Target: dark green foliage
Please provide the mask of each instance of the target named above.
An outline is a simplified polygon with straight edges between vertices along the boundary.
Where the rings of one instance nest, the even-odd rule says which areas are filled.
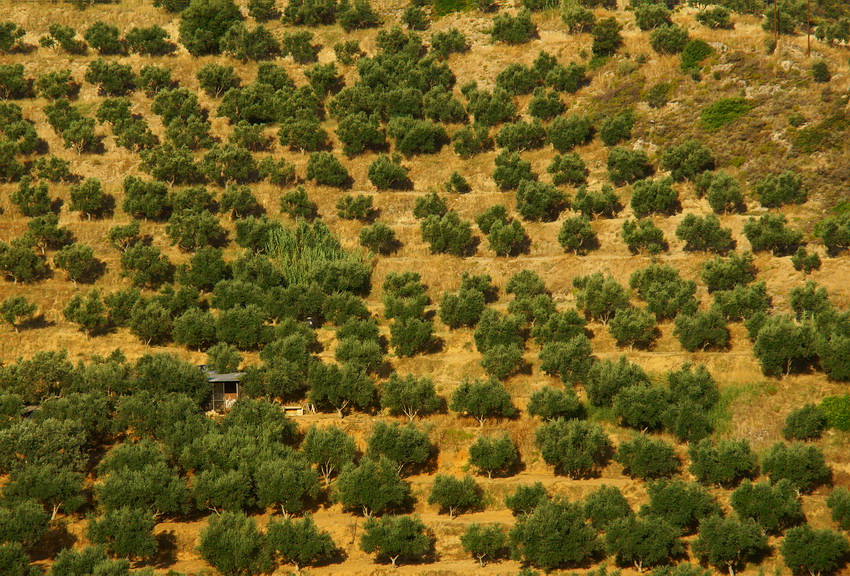
[[[635,182],[649,176],[653,173],[653,169],[649,162],[647,154],[642,150],[631,150],[618,146],[614,146],[609,152],[607,162],[608,175],[611,181],[616,185],[621,185]]]
[[[617,215],[621,208],[618,198],[613,189],[610,185],[603,185],[601,189],[597,192],[588,190],[586,186],[579,188],[573,201],[573,208],[579,211],[587,218],[611,218]]]
[[[207,526],[201,530],[198,551],[203,558],[219,571],[225,574],[259,574],[271,569],[272,563],[268,553],[265,549],[265,538],[258,530],[254,519],[246,516],[241,512],[224,512],[220,515],[211,516]],[[193,0],[193,4],[199,0]]]
[[[622,286],[611,276],[604,276],[598,272],[593,274],[574,278],[573,285],[577,293],[577,300],[576,304],[579,309],[583,310],[587,318],[600,321],[606,323],[613,317],[617,310],[628,307],[628,295]]]
[[[801,521],[805,518],[803,514],[801,503],[793,487],[786,481],[782,480],[773,485],[766,482],[754,484],[749,481],[743,482],[731,495],[730,502],[736,513],[743,519],[753,519],[767,532],[775,534]]]
[[[622,28],[615,18],[609,17],[597,21],[593,26],[591,30],[591,34],[593,38],[592,49],[593,56],[600,57],[613,55],[623,43],[623,39],[620,33]]]
[[[647,3],[649,4],[642,4],[635,8],[635,21],[637,25],[641,30],[645,31],[653,29],[663,25],[671,25],[671,11],[665,5],[661,4]]]
[[[337,4],[336,0],[297,0],[289,2],[284,10],[283,21],[293,24],[313,27],[324,24],[331,24],[336,20]]]
[[[54,266],[58,269],[63,270],[66,274],[68,279],[74,282],[91,283],[95,282],[103,273],[105,267],[104,263],[96,258],[91,247],[77,243],[62,247],[53,257]]]
[[[802,407],[791,411],[787,416],[785,422],[782,432],[786,440],[810,440],[820,438],[821,435],[827,424],[826,418],[820,407],[814,404],[807,404]]]
[[[279,132],[280,143],[287,146],[292,150],[297,150],[301,152],[313,152],[329,148],[328,137],[327,132],[323,129],[318,121],[311,119],[289,121],[281,125]]]
[[[338,217],[342,219],[367,221],[371,219],[375,211],[373,207],[373,197],[364,195],[345,195],[340,197],[336,205]]]
[[[672,178],[676,181],[695,181],[699,175],[714,168],[715,161],[711,151],[703,146],[698,140],[690,139],[679,145],[667,149],[661,157],[661,167],[666,170],[670,170]]]
[[[76,30],[69,26],[53,23],[48,28],[49,36],[42,36],[39,40],[40,44],[45,47],[54,47],[57,42],[63,50],[69,54],[74,55],[85,55],[88,49],[88,45],[85,41],[76,38]]]
[[[369,165],[367,174],[370,182],[379,190],[403,190],[411,187],[412,183],[408,175],[408,169],[401,165],[401,157],[397,154],[390,156],[385,154],[381,154]]]
[[[830,254],[834,255],[849,247],[850,247],[850,214],[845,213],[840,215],[832,216],[826,218],[817,223],[815,227],[815,236],[821,239]]]
[[[313,44],[313,33],[304,30],[296,32],[288,32],[284,34],[281,43],[281,55],[285,56],[290,55],[296,64],[309,64],[317,61],[320,47]]]
[[[69,70],[60,70],[46,73],[39,76],[35,83],[36,90],[41,97],[52,99],[67,98],[65,99],[73,100],[77,98],[81,87],[74,79]]]
[[[99,93],[111,96],[120,96],[125,95],[135,90],[136,77],[132,70],[131,66],[108,61],[101,58],[90,63],[85,74],[85,80],[90,83],[98,86]]]
[[[541,362],[541,370],[547,374],[559,375],[564,383],[571,383],[577,381],[584,381],[593,361],[592,352],[589,340],[582,332],[579,325],[579,333],[568,340],[547,342],[543,346],[539,355]]]
[[[7,501],[0,508],[0,543],[12,543],[16,542],[28,547],[35,545],[46,531],[48,526],[49,516],[42,508],[40,504],[32,500],[22,500],[17,502]]]
[[[688,41],[688,34],[687,30],[674,24],[669,25],[663,25],[654,29],[650,35],[650,44],[655,51],[661,54],[674,54],[681,53],[684,49]]]
[[[647,488],[650,502],[640,509],[640,515],[664,520],[686,533],[693,533],[701,521],[713,515],[720,513],[721,509],[710,493],[702,487],[694,483],[686,483],[679,479],[668,480],[662,479],[649,484]]]
[[[368,447],[366,457],[377,459],[384,456],[397,464],[400,474],[406,467],[415,468],[424,464],[431,457],[432,447],[427,433],[420,430],[412,424],[401,426],[397,423],[388,424],[380,421],[375,424],[367,443]]]
[[[564,2],[561,7],[561,18],[570,33],[586,32],[595,24],[595,17],[592,11],[579,2]],[[607,42],[603,40],[600,45],[602,49]]]
[[[226,53],[243,62],[250,60],[258,61],[274,59],[280,55],[281,47],[274,35],[262,24],[252,30],[247,28],[243,23],[236,23],[227,31],[221,39],[219,45],[222,52]]]
[[[716,484],[726,487],[732,487],[745,478],[754,478],[758,473],[758,459],[746,440],[723,440],[716,444],[711,439],[705,439],[690,447],[689,454],[691,461],[690,471],[700,482],[708,484]]]
[[[411,421],[419,414],[426,415],[434,412],[440,407],[440,401],[435,392],[433,381],[425,377],[417,377],[411,374],[401,377],[394,373],[384,385],[381,390],[381,407],[388,409],[393,414],[405,414]]]
[[[118,55],[126,53],[125,42],[121,40],[119,28],[101,21],[97,21],[87,28],[83,36],[90,46],[94,48],[102,55]]]
[[[100,296],[99,291],[95,289],[91,291],[84,297],[79,293],[69,300],[63,311],[63,316],[69,321],[79,325],[80,329],[88,336],[104,328],[107,323],[106,308]]]
[[[830,82],[832,76],[826,61],[822,60],[813,61],[811,68],[812,79],[818,83],[826,83]]]
[[[731,290],[740,285],[747,285],[755,279],[757,272],[752,254],[747,251],[741,254],[733,253],[726,259],[718,256],[704,262],[701,276],[709,291],[726,290]]]
[[[510,540],[514,555],[533,566],[546,570],[583,565],[589,559],[602,550],[602,544],[593,528],[586,523],[581,505],[561,499],[543,502],[528,515],[518,521],[510,532]]]
[[[711,214],[701,217],[691,214],[687,214],[677,227],[676,232],[677,238],[685,242],[685,250],[694,251],[712,252],[723,255],[733,248],[735,244],[732,238],[731,228],[723,228],[715,215]]]
[[[640,348],[649,348],[657,336],[656,319],[654,314],[646,308],[639,308],[629,307],[618,310],[608,324],[609,332],[619,345],[628,345],[630,349],[636,346]]]
[[[804,275],[810,274],[814,271],[820,270],[822,262],[818,252],[809,253],[803,246],[800,246],[795,254],[790,259],[795,270],[802,271]]]
[[[316,184],[340,188],[344,188],[350,185],[351,178],[347,170],[333,154],[329,152],[312,152],[308,160],[306,175],[307,179],[314,180]]]
[[[105,545],[108,551],[116,556],[137,559],[149,558],[157,552],[157,542],[153,534],[154,518],[152,514],[146,510],[134,508],[120,508],[106,511],[102,517],[90,519],[87,528],[87,537],[95,544]]]
[[[396,463],[382,456],[378,459],[364,458],[357,467],[349,463],[342,468],[336,483],[337,498],[346,509],[356,510],[368,518],[374,515],[381,515],[392,509],[396,509],[403,505],[410,496],[410,486],[399,477]]]
[[[648,179],[639,181],[634,184],[631,202],[631,206],[637,216],[641,217],[653,214],[672,215],[681,209],[677,193],[672,187],[672,181],[669,177],[659,180],[652,180]]]
[[[623,222],[621,234],[624,242],[627,246],[632,254],[637,254],[645,252],[651,255],[656,255],[668,250],[668,244],[661,229],[656,226],[653,221],[647,218],[635,220],[630,219]]]
[[[641,572],[645,566],[655,566],[670,562],[672,558],[677,557],[684,552],[684,546],[679,539],[680,533],[678,529],[661,519],[648,519],[631,517],[616,522],[609,527],[605,535],[608,551],[615,555],[617,563],[621,565],[633,565]]]
[[[752,104],[744,98],[722,98],[717,100],[703,109],[700,114],[701,122],[704,128],[709,131],[717,131],[722,127],[731,123],[748,113],[752,109]]]
[[[32,179],[28,176],[24,176],[20,181],[19,185],[15,191],[9,195],[9,199],[16,205],[23,216],[30,217],[44,216],[51,211],[52,200],[49,196],[47,183],[43,182],[33,183]]]
[[[120,259],[122,275],[130,278],[134,285],[141,287],[157,287],[173,278],[174,267],[166,256],[156,247],[137,244],[122,252]]]
[[[575,186],[582,186],[583,190],[587,180],[587,176],[589,172],[583,160],[575,153],[569,153],[562,155],[555,155],[547,168],[547,173],[551,174],[553,183],[557,185],[569,184]]]
[[[423,220],[420,227],[423,241],[429,242],[431,254],[446,253],[458,256],[468,255],[472,250],[473,236],[470,223],[462,219],[453,211],[449,211],[442,216],[432,215]]]
[[[266,541],[276,557],[294,565],[297,572],[303,567],[314,565],[333,557],[336,547],[329,533],[318,529],[311,516],[307,515],[301,520],[286,518],[280,521],[272,519],[267,528]]]
[[[494,42],[502,42],[514,45],[527,43],[533,38],[537,36],[537,27],[531,19],[529,10],[522,10],[515,16],[505,13],[501,13],[494,17],[492,23],[492,27],[489,32]]]
[[[280,201],[280,206],[281,212],[294,219],[298,219],[313,220],[317,215],[317,205],[310,200],[304,187],[299,185],[295,189],[288,192],[281,196]]]
[[[26,35],[26,30],[13,22],[3,21],[0,25],[0,53],[8,54],[17,53],[24,53],[28,51],[30,47],[21,39]]]
[[[845,566],[850,549],[846,538],[840,534],[827,529],[816,530],[811,528],[807,523],[803,525],[789,530],[780,547],[786,565],[795,574],[832,574]]]
[[[154,25],[147,27],[134,27],[129,30],[126,35],[126,42],[130,51],[141,55],[156,56],[163,56],[173,54],[176,50],[176,45],[171,41],[168,33],[165,29],[158,25]]]
[[[18,295],[16,296],[7,296],[0,304],[0,318],[10,325],[17,334],[20,325],[26,323],[35,313],[37,309],[36,305],[28,300],[25,296]]]
[[[628,109],[624,111],[606,118],[602,123],[599,129],[599,134],[600,138],[606,146],[613,146],[631,138],[631,132],[634,125],[634,110]]]
[[[514,516],[518,516],[521,514],[529,515],[541,504],[548,501],[549,496],[545,488],[542,483],[536,482],[535,484],[529,485],[518,485],[515,491],[511,494],[505,497],[505,504],[511,511]]]
[[[481,567],[485,566],[485,559],[494,560],[498,560],[506,551],[507,540],[504,528],[500,525],[496,524],[490,525],[483,525],[475,523],[469,525],[465,532],[460,536],[461,544],[464,550],[478,560]]]
[[[354,63],[362,54],[358,40],[346,40],[348,41],[339,42],[334,45],[334,52],[337,59],[342,65],[349,65]]]
[[[734,26],[730,18],[730,10],[723,6],[710,6],[698,12],[696,18],[697,22],[711,29],[732,29]]]
[[[708,311],[698,311],[692,314],[683,313],[676,316],[674,334],[678,339],[683,348],[691,352],[698,350],[717,349],[723,349],[728,345],[729,335],[724,316],[719,312],[713,309]]]
[[[831,469],[826,465],[822,450],[815,446],[798,442],[789,444],[779,443],[774,444],[763,459],[762,466],[763,471],[773,483],[786,479],[799,493],[805,493],[830,482],[832,475]]]
[[[440,125],[430,121],[417,119],[406,116],[396,116],[391,119],[387,125],[387,133],[394,141],[395,149],[407,157],[419,154],[432,154],[440,151],[444,145],[449,143],[449,138],[444,128]]]
[[[191,0],[189,7],[182,11],[179,29],[179,40],[193,56],[216,54],[221,51],[221,40],[229,29],[243,18],[236,4],[231,0]]]
[[[200,86],[210,97],[218,97],[232,88],[237,88],[241,85],[241,80],[236,74],[233,66],[209,63],[202,66],[197,70],[196,75]]]
[[[513,152],[523,151],[537,149],[541,148],[544,144],[547,135],[540,121],[536,119],[529,123],[521,120],[516,122],[503,125],[496,136],[496,144],[501,147]]]
[[[533,95],[528,105],[528,111],[531,116],[537,119],[544,120],[548,120],[556,117],[563,113],[566,108],[565,104],[561,101],[560,95],[554,90],[548,91],[540,87],[534,89]]]
[[[586,143],[590,141],[593,135],[593,128],[588,116],[570,115],[568,116],[560,116],[552,121],[547,130],[547,136],[548,140],[558,152],[568,152],[575,147]]]
[[[590,477],[598,473],[600,469],[606,465],[613,452],[613,447],[609,438],[602,428],[597,424],[573,419],[574,420],[554,420],[543,424],[537,428],[535,435],[535,443],[540,450],[544,460],[555,468],[556,472],[577,479]]]
[[[706,41],[699,39],[689,39],[685,44],[681,52],[681,56],[680,69],[686,73],[690,73],[693,78],[699,79],[699,70],[703,61],[714,53],[713,49]]]
[[[774,208],[789,204],[803,204],[807,198],[807,192],[803,186],[802,176],[791,171],[787,170],[778,175],[769,174],[755,184],[755,192],[761,204],[768,208]]]
[[[321,408],[332,407],[341,417],[348,408],[357,408],[365,410],[374,404],[376,391],[374,383],[359,367],[352,365],[346,365],[341,368],[330,365],[319,364],[311,366],[309,377],[310,389],[310,401]],[[320,370],[319,365],[325,368]]]
[[[506,435],[496,437],[480,437],[470,448],[469,463],[481,472],[486,472],[489,479],[495,474],[499,476],[508,474],[520,459],[514,442]]]
[[[560,214],[568,205],[568,199],[564,193],[552,185],[528,180],[524,180],[519,183],[516,196],[517,210],[526,221],[542,221],[547,222],[556,220]]]
[[[565,251],[572,251],[576,255],[585,253],[596,244],[596,234],[590,226],[590,222],[586,216],[575,216],[564,219],[558,234],[558,242]]]
[[[353,3],[348,0],[340,0],[337,9],[337,21],[346,32],[349,32],[356,29],[364,29],[378,27],[381,23],[381,19],[377,12],[373,9],[368,0],[354,0]]]
[[[684,281],[676,270],[666,265],[652,264],[646,268],[635,271],[630,278],[630,287],[637,292],[638,297],[647,302],[647,309],[654,313],[659,320],[673,318],[682,311],[692,313],[696,311],[697,303],[694,297],[696,292],[696,284],[692,281]]]
[[[665,410],[669,404],[670,396],[666,388],[641,384],[624,387],[615,395],[613,401],[614,415],[621,420],[623,425],[642,430],[660,429]]]
[[[505,90],[510,96],[529,94],[540,84],[540,78],[534,69],[517,63],[510,64],[497,75],[496,80],[496,86]]]
[[[380,221],[370,226],[366,226],[361,229],[359,233],[359,241],[362,246],[372,251],[382,255],[387,255],[392,253],[397,250],[400,244],[393,229]]]
[[[752,520],[742,521],[734,517],[723,518],[717,514],[700,522],[699,536],[692,544],[692,552],[704,562],[720,570],[726,569],[731,576],[739,566],[745,565],[748,560],[755,560],[767,548],[767,540],[760,527]]]
[[[668,477],[675,474],[679,471],[680,463],[672,446],[660,440],[655,440],[643,435],[638,435],[618,446],[614,459],[624,467],[624,472],[630,476],[645,480],[652,478]]]
[[[172,88],[175,84],[172,79],[171,72],[169,68],[152,65],[144,65],[141,69],[136,81],[136,87],[144,92],[147,97],[152,98],[161,91],[167,89]]]
[[[440,513],[448,512],[451,518],[458,514],[482,507],[483,501],[483,492],[471,476],[465,476],[462,480],[449,475],[438,474],[435,478],[428,499],[429,504],[438,506]]]
[[[482,427],[488,418],[511,418],[515,416],[517,411],[513,405],[509,394],[502,384],[494,380],[473,380],[465,379],[453,392],[449,407],[453,411],[476,418]]]
[[[768,317],[757,331],[753,348],[753,352],[766,375],[777,376],[787,375],[794,369],[803,367],[814,357],[813,342],[814,336],[811,326],[798,324],[786,315]]]
[[[619,488],[603,484],[587,496],[583,505],[585,516],[596,530],[602,530],[621,520],[633,517],[634,513],[626,499]]]
[[[836,487],[831,492],[826,501],[826,503],[831,513],[832,520],[838,524],[841,529],[846,530],[850,529],[850,492],[847,488],[841,487]]]
[[[43,279],[49,274],[49,269],[46,264],[44,256],[37,254],[27,245],[19,241],[14,241],[10,244],[0,242],[0,273],[6,278],[18,282],[26,283]]]
[[[420,559],[433,549],[433,540],[427,532],[425,526],[418,517],[404,516],[389,516],[378,519],[368,519],[364,526],[364,532],[360,540],[360,548],[367,553],[377,553],[377,559],[389,558],[394,568],[400,559],[415,561]]]
[[[336,133],[343,145],[343,151],[349,158],[367,150],[380,149],[386,145],[386,138],[376,116],[369,116],[364,112],[357,112],[346,116],[339,121]]]
[[[353,461],[356,450],[354,440],[337,427],[333,426],[318,428],[314,425],[307,430],[301,448],[303,453],[311,463],[315,464],[327,483],[332,475],[339,472],[344,465]]]

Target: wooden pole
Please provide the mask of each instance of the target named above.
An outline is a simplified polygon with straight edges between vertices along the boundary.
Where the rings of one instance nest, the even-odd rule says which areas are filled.
[[[811,53],[811,15],[810,6],[811,0],[807,0],[807,57],[810,57]]]

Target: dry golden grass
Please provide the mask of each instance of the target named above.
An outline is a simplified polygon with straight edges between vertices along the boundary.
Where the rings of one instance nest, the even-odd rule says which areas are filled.
[[[678,58],[655,54],[627,11],[615,15],[624,25],[625,49],[593,75],[592,85],[566,98],[570,111],[602,115],[618,108],[629,93],[641,93],[659,81],[675,80],[671,103],[661,110],[627,100],[639,111],[634,141],[654,156],[696,131],[700,107],[719,98],[744,94],[757,104],[752,115],[721,131],[700,136],[716,153],[719,164],[750,186],[760,175],[789,166],[806,172],[811,201],[782,211],[809,236],[812,224],[844,191],[849,148],[800,157],[791,153],[786,131],[788,113],[800,112],[814,124],[840,103],[848,87],[845,50],[815,43],[815,56],[829,60],[834,75],[828,91],[807,82],[809,62],[804,53],[805,37],[784,38],[774,56],[765,56],[758,18],[735,16],[735,31],[710,31],[694,23],[694,9],[682,8],[673,19],[718,49],[702,82],[696,83],[678,72]],[[559,223],[525,223],[532,242],[530,254],[514,258],[495,258],[484,238],[476,255],[465,259],[430,254],[411,211],[416,197],[439,187],[453,171],[460,171],[474,187],[472,194],[449,198],[449,205],[468,220],[495,203],[514,205],[514,194],[499,192],[492,178],[494,151],[461,161],[447,146],[441,153],[405,161],[415,186],[411,192],[376,192],[365,176],[374,153],[345,161],[356,183],[350,192],[372,194],[383,221],[391,225],[404,245],[395,255],[376,259],[369,305],[378,316],[382,311],[380,286],[389,271],[419,271],[435,303],[442,292],[458,288],[460,272],[490,273],[500,289],[518,269],[531,269],[542,276],[560,308],[573,306],[572,278],[596,271],[612,274],[622,283],[651,259],[630,255],[619,235],[622,222],[633,215],[628,207],[616,219],[593,222],[602,247],[587,256],[565,255],[556,241]],[[611,464],[598,479],[577,481],[555,476],[533,447],[534,421],[525,415],[516,421],[478,424],[446,413],[424,421],[439,447],[438,472],[465,473],[469,447],[479,433],[507,432],[517,444],[527,468],[513,478],[480,480],[489,498],[488,510],[448,521],[425,503],[432,476],[423,475],[410,478],[418,501],[415,511],[437,535],[438,564],[400,567],[403,574],[516,573],[520,564],[505,561],[482,570],[460,550],[459,535],[469,522],[514,522],[502,502],[518,483],[543,482],[552,493],[578,500],[602,483],[617,484],[637,507],[647,498],[642,483],[624,477],[618,464]],[[602,325],[592,324],[594,352],[600,359],[624,354],[651,372],[660,373],[688,361],[705,363],[732,400],[726,434],[749,439],[761,451],[779,439],[784,416],[796,406],[847,390],[818,373],[768,381],[762,375],[742,326],[732,325],[732,345],[729,351],[688,353],[681,349],[669,322],[661,325],[661,337],[651,351],[619,350]],[[53,279],[27,286],[0,283],[0,298],[21,293],[37,303],[47,324],[42,328],[0,333],[0,360],[7,363],[42,350],[67,348],[74,362],[121,347],[131,360],[149,351],[124,329],[88,340],[61,316],[61,309],[77,289],[58,272]],[[584,60],[591,44],[589,34],[567,35],[555,10],[535,15],[541,38],[517,47],[491,44],[486,32],[490,18],[471,11],[434,20],[432,30],[458,27],[472,40],[472,51],[449,60],[459,85],[471,80],[491,88],[499,71],[512,62],[528,64],[544,49],[565,63]],[[0,0],[2,18],[24,26],[33,45],[51,23],[68,24],[82,32],[95,18],[124,28],[158,23],[177,38],[177,21],[145,0],[127,0],[81,12],[61,3]],[[121,182],[127,174],[141,174],[138,156],[116,147],[107,127],[106,154],[78,156],[65,148],[46,122],[43,98],[19,102],[54,154],[72,161],[74,171],[84,177],[98,177],[121,206]],[[445,343],[437,354],[390,359],[396,371],[431,375],[444,397],[465,377],[483,376],[470,330],[450,331],[437,321],[437,334]],[[318,511],[314,518],[348,554],[345,563],[311,570],[315,574],[388,573],[356,546],[363,520],[346,514],[336,505]],[[112,220],[82,221],[64,207],[59,222],[72,230],[78,241],[90,245],[107,264],[107,273],[95,286],[108,290],[129,284],[119,274],[117,253],[107,245],[106,231],[130,220],[119,209]],[[173,551],[158,573],[170,569],[196,573],[209,567],[196,554],[197,534],[206,521],[158,523],[157,532]],[[685,278],[697,279],[705,255],[685,253],[673,232],[685,213],[710,211],[688,185],[677,185],[685,212],[669,218],[653,218],[670,242],[670,252],[658,258],[678,268]],[[759,254],[755,261],[779,312],[789,311],[787,293],[803,280],[787,260]],[[74,57],[41,48],[35,54],[4,56],[4,62],[23,62],[29,76],[68,67],[80,82],[93,55]],[[335,205],[343,191],[305,184],[323,219],[352,248],[361,224],[337,219]],[[850,270],[846,255],[829,259],[810,277],[827,288],[837,306],[850,305]],[[136,69],[149,62],[169,66],[182,86],[197,91],[196,68],[217,58],[192,59],[181,47],[176,56],[158,58],[120,57]],[[299,418],[299,425],[339,425],[363,447],[375,417],[357,414],[338,420],[335,415],[319,414]],[[836,484],[850,485],[850,452],[846,435],[830,432],[820,443],[834,468]],[[333,60],[332,44],[342,39],[357,38],[366,51],[374,50],[374,30],[345,34],[337,26],[315,29],[321,63]],[[8,241],[24,232],[26,223],[8,199],[15,185],[0,183],[0,240]],[[533,372],[514,377],[506,384],[518,407],[524,408],[533,390],[560,382],[539,372],[536,364]],[[606,148],[597,140],[577,150],[589,167],[592,186],[606,182]],[[831,526],[824,504],[826,489],[804,498],[808,519],[817,526]],[[170,245],[162,224],[144,223],[143,228],[177,265],[188,257]],[[748,217],[764,211],[752,200],[747,214],[720,217],[732,229],[740,250],[750,248],[741,228]],[[261,182],[251,187],[270,215],[277,215],[281,189]],[[131,96],[134,112],[145,115],[155,132],[163,136],[161,121],[150,113],[150,100],[138,93]],[[224,140],[229,130],[225,120],[214,117],[217,101],[198,91],[201,103],[211,111],[214,134]],[[543,179],[553,152],[549,147],[524,154]],[[91,85],[84,84],[77,105],[92,115],[101,99]],[[386,22],[396,22],[406,2],[375,1]],[[68,542],[84,545],[84,520],[67,519]],[[294,163],[303,178],[307,156],[277,147],[273,153]],[[246,83],[254,77],[257,64],[229,61]],[[280,60],[297,84],[306,83],[302,68],[288,58]],[[626,76],[617,73],[619,63],[643,56],[647,61]],[[199,363],[205,356],[174,346],[156,347]],[[332,359],[333,332],[322,328],[323,358]],[[765,574],[781,567],[781,560],[774,555],[761,565]],[[68,202],[68,185],[53,185],[50,193]],[[632,434],[605,423],[617,442]],[[356,79],[355,66],[343,68],[348,85]],[[269,28],[279,35],[288,27],[272,22]],[[533,360],[539,349],[531,343],[526,359]],[[706,306],[711,299],[701,286],[698,295]],[[628,206],[629,188],[617,190]],[[232,258],[239,249],[232,243],[226,254]],[[503,297],[495,306],[504,310],[509,300]],[[247,354],[248,363],[259,362],[255,354]],[[334,121],[326,125],[333,139]],[[529,97],[521,97],[521,111]]]

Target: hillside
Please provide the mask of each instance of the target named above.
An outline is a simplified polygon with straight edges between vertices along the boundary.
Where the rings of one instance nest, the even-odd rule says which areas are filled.
[[[0,449],[4,489],[0,509],[0,573],[82,574],[93,567],[52,569],[62,549],[107,544],[112,573],[229,573],[199,549],[202,530],[239,509],[261,530],[283,519],[279,505],[264,505],[262,468],[305,470],[314,483],[295,518],[307,513],[332,539],[337,552],[303,570],[312,574],[501,574],[552,568],[555,573],[671,568],[677,576],[702,576],[686,562],[723,574],[727,567],[699,552],[705,517],[680,526],[650,507],[650,490],[668,476],[702,488],[729,519],[744,515],[731,504],[737,486],[794,476],[770,464],[785,447],[825,460],[830,475],[782,494],[803,512],[776,529],[754,523],[763,544],[731,562],[735,573],[793,573],[781,547],[793,525],[829,531],[847,547],[850,495],[842,513],[826,499],[849,488],[850,268],[848,65],[846,8],[833,1],[813,4],[811,54],[807,54],[805,3],[780,2],[783,32],[772,47],[772,4],[728,0],[715,7],[693,3],[575,0],[497,4],[235,0],[160,0],[73,3],[0,0],[0,313]],[[413,424],[428,436],[430,454],[395,478],[410,496],[386,511],[421,519],[434,545],[430,552],[401,558],[398,569],[360,544],[368,524],[360,505],[339,503],[340,478],[318,479],[303,440],[310,428],[343,430],[358,449],[342,463],[372,463],[375,426],[409,421],[391,407],[388,389],[407,375],[432,381],[439,408],[422,405]],[[504,497],[539,481],[554,504],[575,512],[595,543],[576,559],[535,556],[530,543],[551,535],[545,525],[522,546],[517,528],[536,515],[513,515]],[[613,525],[590,524],[580,505],[602,485],[619,488],[642,526],[670,524],[671,550],[643,563],[612,551]],[[694,453],[704,436],[716,444],[740,439],[758,464],[726,481],[700,476]],[[195,366],[218,361],[222,368],[245,371],[240,410],[225,416],[206,413],[212,391]],[[563,424],[604,436],[610,447],[570,472],[567,439],[544,449],[543,433]],[[481,501],[454,518],[428,500],[440,476],[475,478]],[[483,568],[460,542],[472,524],[501,525],[515,539]],[[468,461],[475,441],[505,436],[516,446],[518,460],[492,478]],[[90,527],[118,510],[137,513],[136,555]],[[46,471],[45,478],[67,472],[78,506],[23,486],[28,471]],[[496,391],[506,391],[510,405],[485,408],[482,425],[457,400],[469,381],[493,385],[478,401],[498,404]],[[645,454],[650,469],[671,460],[673,469],[644,475],[623,465],[634,438],[663,442]],[[813,404],[817,431],[797,442],[783,432],[787,416]],[[571,407],[548,419],[528,406],[553,389]],[[23,504],[53,512],[20,537]],[[115,464],[128,446],[151,461],[134,473]],[[278,550],[276,562],[244,572],[290,573],[294,565]],[[266,553],[247,545],[223,555],[247,564]],[[180,486],[169,509],[154,496],[169,481]],[[304,405],[305,415],[283,418],[279,405]],[[363,246],[361,230],[394,235]],[[706,26],[709,11],[729,18],[728,26]],[[846,557],[818,573],[848,573]],[[597,272],[607,288],[581,290]],[[47,158],[70,171],[51,179]],[[342,211],[343,203],[371,202],[371,209]],[[635,222],[648,237],[626,242]],[[803,272],[797,259],[813,254],[812,269]],[[450,309],[446,293],[469,297]],[[712,277],[705,271],[725,265],[734,271]],[[729,454],[707,467],[720,475]],[[584,242],[567,228],[583,225]],[[566,539],[555,548],[581,549]]]

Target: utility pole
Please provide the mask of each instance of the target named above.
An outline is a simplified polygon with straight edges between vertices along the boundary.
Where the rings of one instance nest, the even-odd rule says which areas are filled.
[[[807,0],[807,52],[806,54],[809,58],[811,54],[811,15],[810,6],[811,0]]]

